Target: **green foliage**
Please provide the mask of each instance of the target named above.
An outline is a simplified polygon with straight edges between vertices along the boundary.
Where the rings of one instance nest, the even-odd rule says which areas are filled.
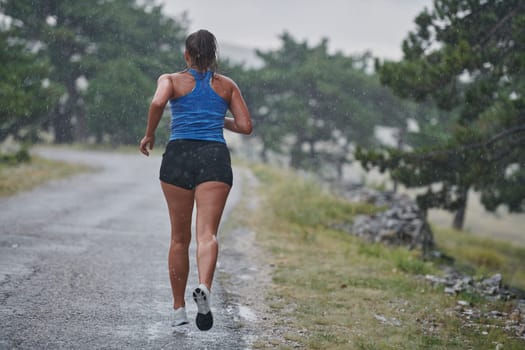
[[[395,263],[397,268],[404,272],[416,275],[423,275],[429,273],[435,269],[428,263],[423,261],[417,257],[412,256],[408,252],[404,251],[397,251],[397,254],[393,254],[393,259]]]
[[[105,135],[111,135],[111,142],[118,144],[136,144],[144,132],[144,119],[148,111],[148,96],[155,88],[153,80],[147,78],[133,63],[121,58],[116,60],[109,61],[100,68],[100,74],[91,81],[86,95],[88,122],[89,129],[97,136],[97,139],[100,143]],[[115,85],[121,88],[115,89]]]
[[[83,165],[67,163],[36,157],[30,157],[30,161],[27,161],[29,154],[26,150],[22,149],[16,155],[6,156],[0,156],[0,198],[12,195],[22,191],[26,191],[51,180],[71,176],[83,172],[95,170]]]
[[[24,45],[39,51],[38,63],[48,62],[51,68],[46,74],[51,84],[60,86],[62,92],[47,104],[49,112],[46,122],[52,126],[57,142],[83,141],[91,132],[97,135],[103,133],[113,137],[112,143],[136,141],[136,119],[127,119],[130,111],[125,109],[117,113],[115,106],[137,106],[153,94],[152,86],[159,75],[183,66],[182,50],[186,27],[186,19],[174,20],[163,15],[162,8],[151,1],[139,5],[133,0],[118,0],[100,1],[95,3],[77,0],[44,0],[36,2],[31,0],[5,0],[0,3],[0,12],[12,18],[11,36]],[[101,118],[102,110],[112,111],[112,119],[124,121],[117,129],[112,122],[94,126],[93,121]],[[106,92],[105,97],[96,101],[92,99],[98,93],[91,91],[87,92],[77,83],[82,80],[95,84],[95,90]],[[108,88],[108,75],[116,79],[113,83],[112,90]],[[134,111],[145,119],[144,107]],[[109,74],[109,67],[116,68],[117,73]],[[124,104],[123,96],[127,93],[132,93]],[[131,136],[122,136],[127,131]],[[145,80],[151,80],[151,84],[146,84]]]
[[[432,263],[423,261],[419,257],[414,255],[414,252],[402,247],[390,247],[380,243],[360,242],[358,249],[358,253],[364,256],[375,258],[386,258],[392,261],[396,268],[400,271],[416,275],[422,275],[435,272],[435,268]]]
[[[391,87],[399,96],[420,101],[433,101],[441,108],[454,114],[457,121],[448,128],[448,135],[436,138],[434,145],[419,145],[409,152],[390,149],[380,150],[358,150],[355,155],[367,168],[378,166],[382,171],[390,169],[392,177],[409,187],[427,186],[427,192],[417,198],[423,209],[438,207],[457,212],[455,226],[461,228],[469,189],[473,188],[482,193],[482,202],[488,210],[494,210],[503,203],[513,212],[525,211],[525,167],[525,85],[524,81],[525,63],[525,42],[524,38],[525,4],[520,0],[496,1],[437,0],[432,11],[425,10],[416,19],[417,30],[409,34],[403,45],[404,57],[402,61],[377,63],[382,83]],[[424,134],[433,129],[432,125],[423,125]]]
[[[390,249],[389,248],[382,244],[375,243],[371,243],[363,241],[359,245],[358,249],[358,253],[366,256],[375,258],[379,258],[386,255],[387,249]]]
[[[16,165],[22,163],[27,163],[31,161],[31,157],[27,149],[28,148],[21,148],[20,150],[14,153],[10,154],[1,154],[0,152],[0,165],[5,165],[9,166]]]
[[[501,273],[506,284],[525,290],[525,271],[523,268],[523,261],[525,261],[525,247],[510,243],[487,238],[481,238],[467,233],[440,227],[433,227],[436,242],[438,242],[438,249],[442,251],[446,254],[455,258],[457,265],[463,269],[470,270],[471,274],[479,276],[487,277],[495,273]]]
[[[253,166],[253,170],[259,180],[268,185],[277,188],[277,192],[282,193],[279,197],[279,206],[275,213],[275,215],[288,221],[300,227],[308,227],[314,230],[319,227],[329,228],[336,223],[347,222],[354,216],[360,214],[371,214],[378,210],[376,207],[370,204],[366,203],[353,204],[343,199],[335,197],[325,191],[314,181],[299,177],[297,173],[288,173],[281,171],[277,171],[263,165]]]
[[[375,208],[371,205],[364,204],[358,205],[353,205],[342,199],[335,198],[327,193],[323,193],[319,187],[315,183],[304,180],[298,179],[295,182],[286,184],[282,189],[284,194],[281,199],[282,209],[275,214],[288,220],[288,221],[304,227],[316,228],[322,226],[328,227],[334,223],[347,222],[349,218],[358,214],[375,212]]]
[[[0,143],[10,134],[19,139],[26,139],[41,125],[43,117],[47,112],[52,100],[57,97],[58,92],[55,86],[43,85],[45,79],[51,69],[45,60],[39,60],[37,55],[30,52],[29,48],[15,40],[11,31],[0,32]]]
[[[323,167],[328,166],[339,171],[341,166],[350,160],[349,153],[354,144],[371,145],[378,142],[374,137],[375,125],[398,126],[406,124],[406,119],[412,117],[409,106],[398,99],[387,89],[381,86],[377,76],[367,73],[367,65],[371,58],[369,54],[349,58],[341,53],[332,54],[328,52],[328,41],[325,39],[315,46],[311,46],[306,42],[298,42],[285,32],[281,37],[282,45],[278,50],[257,53],[264,63],[263,68],[246,71],[235,77],[244,92],[255,123],[254,135],[263,142],[263,158],[270,152],[276,152],[290,157],[290,162],[293,167],[321,172]]]

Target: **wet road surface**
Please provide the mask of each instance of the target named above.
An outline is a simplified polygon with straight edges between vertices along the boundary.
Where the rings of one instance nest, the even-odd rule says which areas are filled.
[[[167,269],[167,254],[169,242],[169,224],[166,206],[158,181],[159,156],[147,158],[137,154],[73,151],[62,149],[41,149],[37,151],[47,157],[88,164],[99,168],[99,171],[49,183],[31,191],[0,200],[0,349],[42,349],[46,348],[105,349],[249,349],[249,339],[254,338],[253,327],[244,327],[254,314],[238,303],[216,275],[211,304],[216,323],[210,331],[200,332],[194,324],[196,308],[191,298],[191,291],[197,284],[194,245],[192,241],[190,277],[186,297],[190,325],[176,328],[171,327],[172,302]],[[242,177],[236,175],[223,220],[238,201],[242,187]],[[234,261],[221,251],[218,264],[243,266],[243,261]],[[243,254],[237,254],[234,259],[243,259]]]

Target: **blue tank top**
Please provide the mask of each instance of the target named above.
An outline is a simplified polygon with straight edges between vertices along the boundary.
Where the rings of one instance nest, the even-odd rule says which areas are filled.
[[[170,140],[181,139],[190,139],[225,142],[223,134],[224,118],[228,109],[228,103],[211,88],[211,80],[214,72],[210,71],[202,73],[192,69],[187,70],[192,74],[195,79],[195,87],[189,94],[169,100],[170,104],[172,116],[171,123],[171,133]]]

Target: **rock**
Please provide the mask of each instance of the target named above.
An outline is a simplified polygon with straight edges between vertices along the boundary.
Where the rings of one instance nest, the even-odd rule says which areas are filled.
[[[425,279],[436,285],[441,285],[445,286],[444,291],[446,294],[455,295],[464,291],[481,295],[493,300],[508,300],[515,299],[521,296],[518,290],[510,290],[502,287],[502,276],[498,273],[489,278],[482,279],[477,281],[471,276],[459,272],[448,266],[444,271],[444,276],[425,275]],[[517,304],[517,310],[521,307],[525,310],[525,299],[522,303],[521,299]]]
[[[501,316],[506,316],[506,313],[501,312],[496,310],[490,311],[490,316],[492,316],[494,318],[503,317]]]
[[[456,260],[452,257],[447,255],[440,251],[436,250],[433,250],[429,252],[428,256],[434,259],[442,260],[443,261],[449,264],[455,263],[453,262]]]
[[[455,289],[450,287],[446,287],[444,290],[445,293],[448,294],[454,295],[456,294],[456,290]]]
[[[431,275],[426,275],[425,278],[426,279],[436,284],[444,284],[448,281],[444,278],[443,278]]]
[[[413,200],[406,195],[401,195],[390,192],[383,192],[363,187],[353,187],[342,192],[343,196],[352,202],[364,202],[373,204],[379,207],[388,207],[385,211],[379,212],[371,216],[361,215],[354,217],[353,223],[350,227],[344,224],[336,225],[338,228],[363,238],[371,242],[383,243],[393,245],[404,245],[411,249],[416,248],[422,248],[426,253],[433,245],[433,235],[424,214]]]
[[[472,285],[473,281],[473,278],[470,276],[465,276],[464,275],[463,280],[464,285]]]
[[[464,285],[463,280],[457,280],[453,287],[452,288],[458,293],[464,290],[466,290],[465,289]]]
[[[490,287],[498,288],[498,290],[501,286],[502,277],[500,273],[497,273],[491,277],[483,280],[482,283],[482,284],[487,286]]]
[[[388,320],[384,316],[377,314],[376,315],[375,313],[374,318],[382,323],[388,323]]]
[[[378,314],[374,314],[374,318],[383,324],[397,326],[401,326],[401,322],[396,318],[387,319],[385,316]]]

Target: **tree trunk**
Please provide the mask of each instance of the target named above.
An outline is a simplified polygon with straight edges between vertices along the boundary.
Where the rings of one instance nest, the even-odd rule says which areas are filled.
[[[466,189],[462,189],[460,193],[460,197],[458,198],[459,206],[459,207],[455,213],[452,225],[454,229],[461,230],[463,230],[466,211],[468,195],[468,190]]]
[[[337,178],[338,182],[341,182],[343,179],[343,168],[345,163],[343,158],[341,160],[337,162],[337,167],[336,165],[337,173]]]
[[[60,101],[57,106],[53,118],[52,122],[55,136],[54,142],[57,144],[72,143],[74,138],[74,130],[72,122],[72,117],[74,109],[75,98],[75,94],[74,87],[71,86],[67,86],[67,94],[64,101]]]
[[[84,106],[83,105],[83,104],[77,107],[77,111],[75,115],[76,121],[74,127],[74,135],[75,141],[80,142],[85,142],[87,138],[87,125]]]
[[[77,136],[81,137],[85,134],[85,126],[86,128],[85,118],[82,111],[79,109],[84,107],[82,106],[78,106],[79,96],[76,90],[75,83],[71,82],[67,87],[67,100],[62,104],[57,107],[57,111],[53,120],[53,126],[55,133],[55,143],[59,144],[66,143],[71,143],[75,141]],[[73,122],[73,116],[75,116],[75,125]],[[84,130],[79,130],[83,128]]]
[[[290,164],[292,168],[296,169],[300,169],[304,159],[304,155],[302,151],[302,146],[305,141],[302,134],[298,134],[294,144],[292,146],[290,152]]]
[[[265,144],[263,142],[263,147],[260,154],[262,162],[264,163],[268,163],[268,150]]]
[[[308,141],[309,147],[309,156],[310,164],[307,166],[313,170],[320,171],[321,169],[321,163],[319,158],[315,150],[315,142],[313,141]]]
[[[302,155],[301,144],[297,144],[299,143],[297,141],[292,147],[290,154],[290,166],[295,169],[299,169],[302,161]]]
[[[71,115],[66,111],[62,112],[58,110],[53,119],[53,127],[55,135],[54,143],[58,144],[69,143],[73,142],[73,127],[71,121]]]
[[[397,135],[397,149],[401,151],[403,148],[407,131],[407,127],[405,126],[401,128],[400,128]],[[396,193],[397,193],[398,187],[398,181],[394,179],[393,188],[393,192]]]

